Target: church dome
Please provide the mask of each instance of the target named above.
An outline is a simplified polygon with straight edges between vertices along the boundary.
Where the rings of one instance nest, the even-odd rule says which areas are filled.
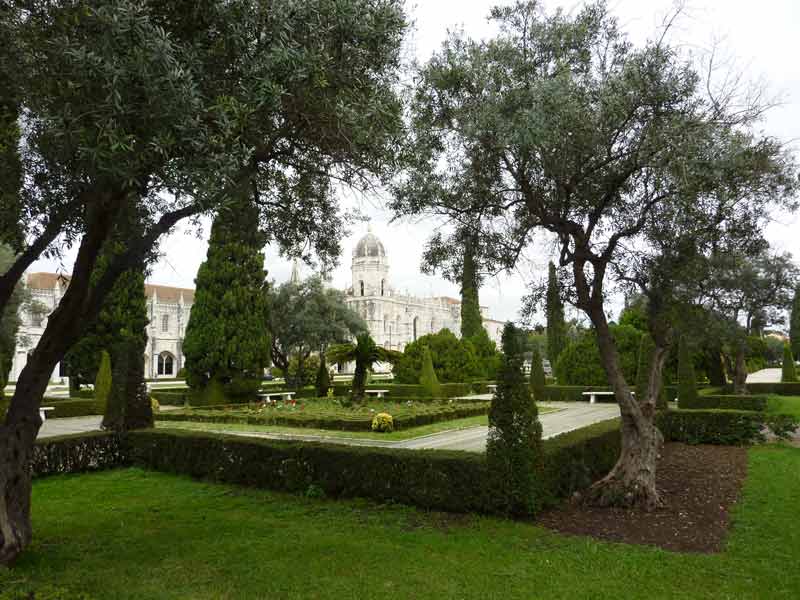
[[[377,236],[370,232],[369,232],[357,242],[353,255],[355,258],[380,257],[385,257],[386,253],[383,245]]]

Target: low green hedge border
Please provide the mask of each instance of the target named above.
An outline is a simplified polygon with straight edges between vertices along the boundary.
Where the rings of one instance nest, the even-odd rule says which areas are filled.
[[[486,486],[487,477],[485,456],[477,453],[424,450],[411,450],[303,443],[184,431],[144,430],[129,433],[123,438],[107,433],[49,438],[37,441],[33,464],[34,476],[88,471],[133,464],[148,468],[222,482],[302,493],[314,487],[333,497],[361,497],[457,512],[495,513],[501,510]],[[545,457],[541,488],[545,506],[585,486],[611,468],[619,452],[619,423],[611,420],[543,442]]]
[[[43,398],[41,406],[50,406],[54,409],[46,412],[46,418],[82,417],[80,416],[103,415],[105,411],[105,403],[94,399],[73,399],[51,398]]]
[[[784,437],[797,428],[798,422],[794,417],[787,415],[767,415],[762,412],[737,410],[668,410],[657,414],[656,425],[663,434],[665,441],[676,441],[690,444],[745,445],[763,441],[765,427],[779,437]]]
[[[168,412],[155,413],[154,418],[158,421],[188,421],[197,422],[289,426],[303,428],[322,429],[344,431],[370,431],[373,415],[357,415],[347,418],[339,418],[332,416],[306,415],[302,413],[241,415],[242,414],[227,414],[221,410],[213,410],[214,414],[194,414],[184,411],[178,413]],[[445,404],[436,412],[394,417],[394,429],[400,430],[443,421],[488,414],[489,401],[450,405]],[[203,412],[212,412],[204,408]]]
[[[678,405],[680,409],[722,409],[752,411],[762,412],[767,409],[768,399],[766,396],[724,395],[699,395],[693,400],[679,399]]]
[[[746,387],[750,394],[771,395],[800,396],[800,382],[793,382],[791,383],[748,383]],[[724,389],[727,394],[732,393],[732,385],[727,385]]]
[[[105,432],[86,433],[38,439],[34,447],[31,469],[34,477],[40,477],[49,475],[84,472],[107,469],[127,464],[128,451],[119,434]]]

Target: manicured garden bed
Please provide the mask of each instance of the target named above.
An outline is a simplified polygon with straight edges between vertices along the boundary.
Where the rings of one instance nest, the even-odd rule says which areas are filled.
[[[710,555],[687,554],[558,534],[533,524],[471,515],[457,515],[357,500],[334,501],[206,482],[138,469],[119,469],[102,473],[54,477],[34,482],[33,497],[34,541],[13,570],[0,572],[0,598],[17,598],[33,590],[61,588],[60,600],[76,600],[80,597],[132,599],[307,598],[334,599],[439,598],[592,598],[795,599],[800,585],[796,559],[800,554],[800,528],[796,500],[800,495],[800,449],[770,446],[748,450],[748,474],[741,498],[731,511],[733,527],[721,553]]]
[[[155,418],[160,421],[184,421],[262,425],[276,425],[345,431],[370,431],[374,415],[385,411],[393,416],[395,429],[404,429],[437,422],[487,414],[490,403],[486,401],[474,402],[440,401],[416,401],[398,402],[371,400],[360,405],[346,406],[340,399],[300,399],[295,402],[281,402],[274,405],[231,406],[224,408],[188,408],[158,413]]]

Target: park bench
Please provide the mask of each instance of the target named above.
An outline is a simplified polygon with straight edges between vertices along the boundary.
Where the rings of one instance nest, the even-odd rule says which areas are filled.
[[[42,422],[46,422],[46,412],[51,411],[55,409],[55,407],[47,406],[45,407],[40,407],[39,410],[40,417]]]
[[[376,396],[378,398],[382,398],[391,390],[375,389],[369,389],[364,391],[365,395],[369,396],[372,395]],[[348,390],[349,393],[352,393],[352,390]]]
[[[497,389],[497,385],[495,384],[491,384],[487,385],[488,392],[493,394],[495,393]]]
[[[589,403],[596,403],[596,397],[601,396],[613,396],[615,395],[613,391],[589,391],[581,393],[584,396],[589,396]],[[634,396],[635,396],[635,392],[631,392]]]
[[[289,401],[293,400],[294,392],[269,392],[265,393],[258,394],[258,397],[263,399],[265,403],[270,404],[274,403],[276,399],[281,400]]]

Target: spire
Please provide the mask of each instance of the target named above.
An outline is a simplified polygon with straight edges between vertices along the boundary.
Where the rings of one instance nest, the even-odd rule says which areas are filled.
[[[293,261],[292,270],[290,278],[290,283],[294,284],[296,285],[300,283],[299,261],[296,257]]]

